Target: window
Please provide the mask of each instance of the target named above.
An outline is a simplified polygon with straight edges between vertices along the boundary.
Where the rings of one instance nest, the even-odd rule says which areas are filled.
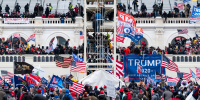
[[[58,42],[58,45],[60,45],[64,47],[65,45],[66,40],[64,38],[60,37],[56,37]],[[51,40],[54,41],[54,38]],[[50,40],[50,42],[51,42],[51,41]]]
[[[145,42],[147,47],[148,47],[148,42],[145,38],[141,38],[138,42],[139,43],[135,43],[135,46],[140,47],[141,46],[143,41]]]

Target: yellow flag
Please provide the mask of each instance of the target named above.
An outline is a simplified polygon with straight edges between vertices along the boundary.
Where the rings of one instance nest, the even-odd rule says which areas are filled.
[[[25,50],[26,52],[29,47],[30,49],[29,44],[29,43],[27,43],[27,46]]]
[[[77,82],[77,80],[73,78],[71,80],[75,82]]]

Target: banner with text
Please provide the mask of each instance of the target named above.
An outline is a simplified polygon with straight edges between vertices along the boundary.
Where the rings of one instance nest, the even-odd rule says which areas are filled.
[[[29,22],[29,18],[4,18],[4,23],[24,23],[28,24]]]
[[[190,20],[190,24],[195,23],[199,21],[200,21],[200,7],[193,6],[192,14],[191,15]]]
[[[128,74],[129,76],[129,80],[130,82],[133,78],[136,82],[139,82],[141,78],[142,79],[147,78],[147,75],[151,77],[155,77],[155,71],[159,71],[157,72],[164,74],[165,76],[165,68],[163,67],[161,67],[162,62],[162,58],[161,55],[125,55],[124,58],[124,68],[125,78]]]

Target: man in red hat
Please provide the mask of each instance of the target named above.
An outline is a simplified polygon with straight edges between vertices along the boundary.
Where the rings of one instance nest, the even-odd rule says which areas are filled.
[[[123,100],[131,100],[132,96],[132,94],[130,93],[128,88],[125,88],[124,91],[124,93],[127,95],[123,97]]]
[[[98,91],[98,86],[95,86],[94,90],[97,98],[98,98],[98,96],[100,93],[99,89]]]
[[[40,89],[38,89],[37,94],[36,93],[33,99],[34,100],[45,100],[46,98],[41,94],[42,90]]]

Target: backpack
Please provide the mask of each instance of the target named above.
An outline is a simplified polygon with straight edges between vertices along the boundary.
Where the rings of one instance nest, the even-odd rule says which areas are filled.
[[[63,100],[70,100],[69,97],[69,95],[64,95],[62,99]]]

